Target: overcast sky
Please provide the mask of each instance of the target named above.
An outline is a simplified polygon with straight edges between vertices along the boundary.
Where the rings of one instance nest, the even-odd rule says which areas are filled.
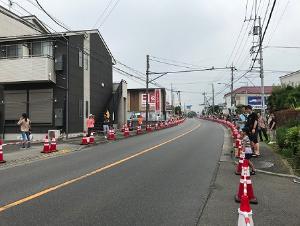
[[[249,68],[251,60],[249,53],[252,37],[248,35],[253,22],[244,22],[247,7],[247,18],[249,18],[254,0],[145,0],[40,0],[41,5],[52,15],[67,25],[73,30],[98,28],[115,58],[121,62],[140,71],[145,73],[146,61],[146,54],[163,59],[159,59],[169,63],[183,65],[189,67],[205,68],[213,66],[218,67],[230,66],[232,62],[238,70],[234,73],[236,79]],[[203,100],[202,92],[207,92],[211,96],[211,83],[215,84],[216,93],[222,92],[216,96],[216,103],[222,103],[224,93],[230,90],[224,90],[225,85],[219,85],[218,82],[225,83],[230,83],[230,70],[223,70],[219,71],[198,72],[166,75],[156,81],[169,89],[172,82],[174,89],[182,91],[182,102],[193,105],[193,109],[198,111]],[[300,46],[300,0],[279,0],[276,5],[264,42],[264,46]],[[264,53],[265,85],[279,84],[279,76],[285,74],[277,71],[294,71],[300,69],[300,49],[289,49],[265,48]],[[29,2],[35,0],[14,0],[26,9],[36,15],[56,30],[61,30],[44,14]],[[244,78],[234,84],[235,88],[246,84],[251,85],[260,85],[260,80],[257,73],[248,74],[248,79]],[[155,72],[187,69],[150,61],[150,69]],[[269,10],[266,17],[265,26],[273,1],[267,0],[257,0],[258,13],[263,19],[269,2]],[[114,81],[126,80],[131,88],[142,87],[142,84],[114,72]],[[244,25],[238,42],[235,51],[231,54],[243,23]],[[12,9],[26,15],[24,11],[14,3]],[[6,0],[0,0],[0,4],[5,6]],[[120,64],[116,66],[122,68]]]

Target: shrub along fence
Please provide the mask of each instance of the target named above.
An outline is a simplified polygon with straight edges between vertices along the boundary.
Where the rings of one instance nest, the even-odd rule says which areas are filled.
[[[287,109],[285,110],[277,111],[274,113],[276,118],[277,126],[278,127],[284,126],[289,127],[289,124],[295,124],[295,122],[299,124],[297,125],[300,125],[300,110],[291,109]]]
[[[285,125],[278,128],[277,127],[276,136],[277,144],[279,147],[279,153],[283,155],[287,160],[290,164],[295,172],[300,173],[300,125],[298,121],[289,121],[289,123]]]

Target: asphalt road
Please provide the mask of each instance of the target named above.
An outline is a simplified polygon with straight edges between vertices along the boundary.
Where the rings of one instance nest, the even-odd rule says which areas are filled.
[[[217,165],[222,149],[224,135],[223,128],[216,124],[195,119],[191,119],[176,127],[107,144],[92,147],[79,152],[75,152],[61,157],[44,160],[0,171],[0,225],[40,225],[163,225],[196,225],[206,202],[210,189],[210,185],[216,173]]]

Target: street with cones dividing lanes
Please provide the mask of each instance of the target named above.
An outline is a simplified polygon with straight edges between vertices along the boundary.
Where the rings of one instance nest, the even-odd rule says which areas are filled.
[[[22,164],[7,168],[0,169],[1,182],[0,187],[0,225],[184,225],[254,225],[272,225],[297,225],[299,218],[299,185],[286,178],[258,173],[250,177],[247,160],[242,162],[240,175],[235,175],[236,167],[230,156],[233,142],[230,125],[219,122],[197,119],[188,119],[177,126],[124,139],[90,146],[81,145],[84,149],[64,155],[60,155]],[[249,197],[252,191],[259,204],[251,204]],[[240,203],[236,203],[235,197],[239,198]],[[286,193],[293,192],[293,198]],[[294,206],[293,210],[286,207]],[[160,127],[167,125],[156,125]]]

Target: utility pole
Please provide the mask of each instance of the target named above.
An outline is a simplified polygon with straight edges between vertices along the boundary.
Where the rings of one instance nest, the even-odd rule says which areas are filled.
[[[179,100],[178,98],[179,102],[180,110],[182,110],[181,107],[182,106],[181,103],[181,91],[177,91],[178,95]]]
[[[259,17],[259,48],[260,60],[259,58],[260,69],[261,87],[261,97],[262,111],[261,111],[263,118],[265,115],[265,97],[264,82],[264,78],[263,61],[262,38],[262,30],[261,21],[261,17]]]
[[[173,87],[171,82],[171,100],[172,112],[172,116],[174,113],[174,105],[173,92]]]
[[[204,110],[205,116],[207,112],[206,111],[206,93],[205,92],[201,94],[204,96]]]
[[[212,82],[212,114],[214,114],[215,103],[214,100],[215,102],[214,89],[214,85]]]
[[[149,95],[149,66],[150,68],[149,61],[149,55],[146,55],[146,126],[148,125],[148,121],[149,105],[149,99],[148,101]]]
[[[234,69],[233,65],[229,68],[231,68],[231,107],[235,106],[234,105],[233,89],[234,76],[233,73]]]

